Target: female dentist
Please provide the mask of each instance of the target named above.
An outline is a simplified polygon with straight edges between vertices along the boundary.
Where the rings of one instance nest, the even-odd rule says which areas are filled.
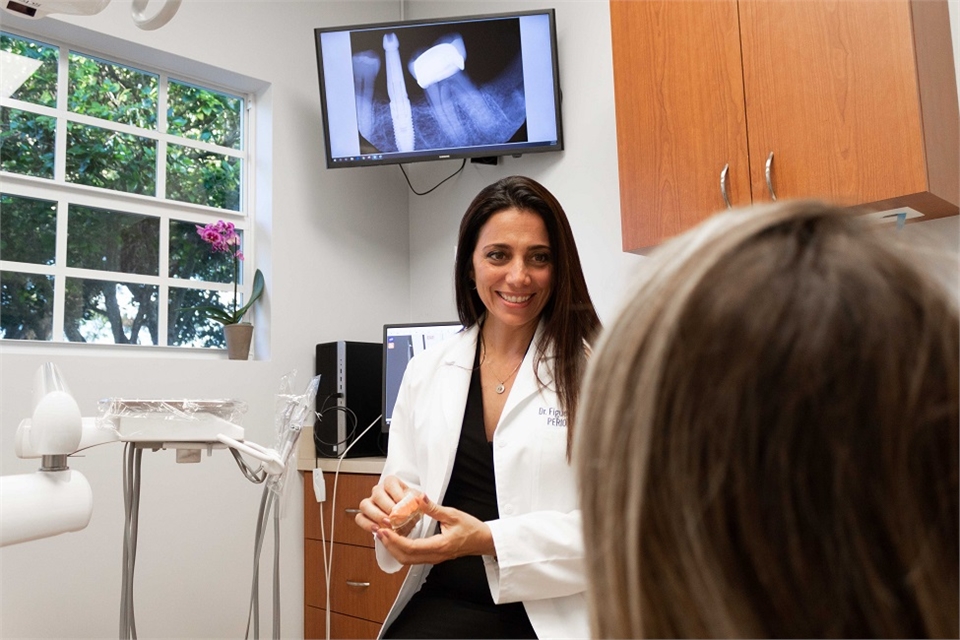
[[[387,460],[380,482],[361,503],[356,522],[376,537],[377,560],[384,571],[395,572],[405,565],[412,565],[380,634],[385,638],[586,638],[589,634],[580,514],[575,474],[569,462],[571,436],[588,346],[601,325],[588,293],[571,229],[561,206],[548,190],[529,178],[516,176],[503,179],[479,192],[461,221],[455,267],[456,303],[464,331],[410,360],[394,410]],[[414,524],[392,530],[388,515],[409,489],[418,492],[424,517]]]

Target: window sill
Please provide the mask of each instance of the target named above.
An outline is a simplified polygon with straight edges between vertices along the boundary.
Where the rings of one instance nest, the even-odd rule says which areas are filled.
[[[38,341],[34,340],[14,340],[0,339],[0,355],[5,353],[25,355],[66,356],[86,355],[97,357],[140,358],[158,359],[163,358],[197,360],[229,360],[226,348],[221,349],[143,345],[94,344],[86,343]],[[237,362],[257,361],[257,357],[250,360],[237,360]]]

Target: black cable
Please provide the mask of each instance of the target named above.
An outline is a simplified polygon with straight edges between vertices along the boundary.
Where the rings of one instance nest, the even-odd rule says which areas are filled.
[[[402,164],[398,164],[405,178],[410,189],[415,195],[422,196],[430,193],[447,181],[459,174],[464,169],[466,162],[466,158],[464,158],[460,168],[452,174],[440,182],[432,188],[424,192],[419,192],[414,189]]]
[[[387,453],[388,444],[388,440],[389,434],[381,431],[377,437],[377,446],[380,453],[385,457]]]
[[[321,412],[317,412],[318,423],[314,430],[313,438],[316,455],[323,458],[335,458],[339,455],[335,453],[329,454],[324,447],[331,447],[334,453],[342,446],[354,440],[354,435],[357,429],[358,419],[355,413],[347,407],[343,406],[333,406],[326,409]],[[339,411],[344,413],[350,419],[350,427],[342,440],[335,442],[327,442],[320,437],[320,430],[319,426],[323,422],[321,414],[329,411]]]
[[[315,444],[321,444],[327,446],[337,447],[349,443],[352,439],[357,427],[357,418],[355,413],[347,407],[338,406],[329,408],[325,411],[339,411],[347,415],[351,421],[351,425],[349,430],[345,435],[343,440],[332,442],[326,441],[319,437],[319,433],[315,428],[314,438]],[[323,422],[319,412],[317,412],[319,422]]]
[[[335,442],[329,442],[325,441],[320,437],[318,428],[314,430],[314,442],[321,445],[333,447],[338,447],[351,441],[356,431],[358,424],[358,419],[355,413],[349,407],[336,405],[330,407],[326,407],[326,402],[334,395],[330,395],[324,400],[320,410],[315,413],[317,418],[321,423],[323,420],[323,414],[329,411],[342,411],[350,420],[351,425],[343,440]]]

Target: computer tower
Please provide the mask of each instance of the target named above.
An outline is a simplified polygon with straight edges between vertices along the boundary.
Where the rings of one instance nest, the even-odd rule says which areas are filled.
[[[314,437],[317,457],[336,458],[345,453],[348,458],[386,455],[386,447],[380,426],[382,370],[382,343],[338,341],[316,345],[316,372],[320,377],[316,399],[318,415],[315,424]],[[359,434],[372,423],[372,427],[357,441]]]

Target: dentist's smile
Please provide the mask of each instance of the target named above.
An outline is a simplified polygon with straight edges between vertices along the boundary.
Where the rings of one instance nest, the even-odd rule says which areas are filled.
[[[509,303],[515,304],[519,304],[524,303],[530,300],[533,296],[533,294],[519,295],[515,295],[507,294],[502,292],[498,292],[498,295],[504,300]]]

